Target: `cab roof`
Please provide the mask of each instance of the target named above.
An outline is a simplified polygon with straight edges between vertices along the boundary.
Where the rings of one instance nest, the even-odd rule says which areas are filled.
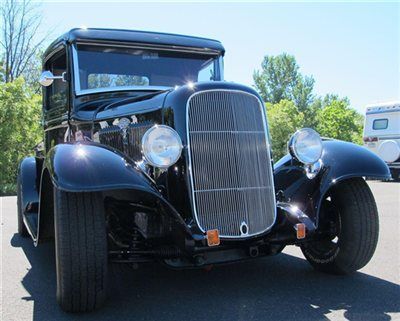
[[[86,29],[82,28],[75,28],[66,33],[54,41],[48,48],[45,53],[45,57],[63,42],[72,43],[78,42],[121,43],[148,44],[166,46],[170,46],[176,48],[192,48],[206,52],[217,52],[224,54],[224,48],[220,42],[216,40],[205,38],[174,34],[132,30],[112,29],[90,28]]]

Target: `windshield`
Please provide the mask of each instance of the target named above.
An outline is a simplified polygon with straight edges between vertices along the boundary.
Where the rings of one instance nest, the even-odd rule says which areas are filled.
[[[192,53],[147,49],[77,44],[77,49],[74,55],[75,61],[75,80],[77,93],[83,93],[105,91],[122,90],[132,88],[146,88],[173,87],[183,85],[192,82],[213,81],[222,80],[220,76],[221,56],[197,53]]]

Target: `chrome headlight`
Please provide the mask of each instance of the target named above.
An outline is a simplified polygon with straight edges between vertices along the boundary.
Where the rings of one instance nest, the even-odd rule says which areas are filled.
[[[145,159],[150,165],[161,168],[167,168],[174,164],[181,156],[182,146],[182,142],[177,132],[170,127],[163,125],[156,125],[151,128],[147,130],[142,139],[142,152]]]
[[[305,164],[312,164],[318,161],[322,154],[322,141],[318,133],[312,129],[308,128],[298,130],[290,139],[288,145],[290,154],[301,162]]]

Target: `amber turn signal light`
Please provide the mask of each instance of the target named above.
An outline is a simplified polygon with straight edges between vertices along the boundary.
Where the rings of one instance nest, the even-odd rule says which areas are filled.
[[[208,246],[217,246],[220,244],[219,231],[216,229],[212,230],[208,230],[207,233],[207,242]]]
[[[295,224],[297,225],[295,226],[297,239],[304,239],[306,236],[306,229],[305,224],[301,223],[297,223],[299,224]]]

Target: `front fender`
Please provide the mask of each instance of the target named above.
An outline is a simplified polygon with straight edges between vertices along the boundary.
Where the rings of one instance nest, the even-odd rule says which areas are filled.
[[[374,154],[363,147],[351,143],[335,140],[323,141],[323,150],[321,158],[323,166],[319,174],[313,179],[308,179],[305,173],[304,166],[295,160],[289,155],[284,156],[275,166],[274,171],[275,189],[280,197],[295,204],[307,214],[317,224],[320,207],[326,193],[334,186],[347,179],[357,177],[367,177],[379,179],[387,179],[391,178],[389,169],[384,161]]]
[[[38,208],[39,198],[39,192],[37,174],[37,166],[35,157],[27,157],[22,160],[19,166],[18,175],[18,179],[17,184],[20,184],[21,195],[21,207],[23,212],[37,212]]]
[[[134,163],[124,158],[123,155],[102,145],[77,143],[78,144],[59,144],[52,148],[49,152],[46,159],[46,166],[48,170],[52,181],[55,187],[64,191],[71,192],[90,192],[99,191],[122,190],[140,191],[149,194],[174,218],[176,222],[186,232],[191,235],[191,233],[184,221],[174,207],[163,196],[157,189],[157,188]]]
[[[132,163],[128,161],[120,154],[105,147],[99,145],[83,144],[80,143],[76,144],[58,144],[49,151],[46,161],[46,166],[48,169],[54,185],[59,189],[70,192],[89,192],[105,190],[122,189],[137,189],[150,192],[155,192],[154,188],[151,183],[137,167]]]
[[[378,179],[388,179],[391,177],[389,169],[385,162],[379,157],[364,147],[351,143],[335,140],[323,142],[323,151],[322,159],[328,167],[331,167],[331,176],[339,180],[344,179],[350,176],[365,176]]]

